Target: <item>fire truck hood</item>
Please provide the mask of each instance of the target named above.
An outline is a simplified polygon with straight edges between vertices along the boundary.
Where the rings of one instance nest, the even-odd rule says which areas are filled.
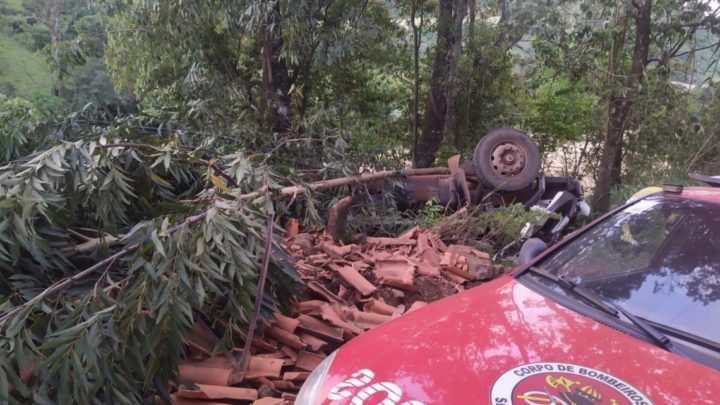
[[[634,338],[569,309],[533,291],[508,276],[442,300],[387,323],[349,342],[336,353],[316,397],[317,404],[390,405],[470,404],[553,404],[562,405],[719,403],[720,399],[720,372],[711,369]]]

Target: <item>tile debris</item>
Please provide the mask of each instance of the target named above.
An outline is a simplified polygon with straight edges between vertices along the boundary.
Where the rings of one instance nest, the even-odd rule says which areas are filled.
[[[488,254],[467,246],[446,245],[431,231],[413,227],[397,237],[368,237],[361,243],[348,245],[336,241],[341,232],[344,213],[340,211],[337,229],[309,233],[300,231],[297,220],[290,220],[281,244],[292,256],[299,274],[307,285],[298,295],[290,314],[276,314],[271,324],[266,326],[262,335],[254,338],[248,364],[243,370],[240,364],[240,350],[224,351],[218,347],[219,334],[202,321],[196,322],[188,339],[188,359],[181,365],[179,383],[170,398],[176,404],[200,404],[251,403],[255,405],[281,405],[293,403],[302,384],[317,365],[329,354],[345,342],[396,317],[419,309],[431,302],[500,275],[505,269],[492,264]],[[242,340],[243,331],[234,330]]]

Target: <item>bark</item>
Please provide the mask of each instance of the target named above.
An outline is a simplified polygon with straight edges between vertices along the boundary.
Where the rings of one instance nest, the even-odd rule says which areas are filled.
[[[61,40],[61,35],[59,27],[59,16],[61,11],[62,11],[64,0],[56,0],[52,2],[51,7],[49,14],[49,27],[51,43],[51,48],[55,53]]]
[[[422,38],[422,32],[424,16],[423,8],[424,4],[424,0],[413,0],[411,7],[411,25],[413,33],[413,89],[412,112],[412,128],[413,150],[413,165],[417,166],[417,156],[419,129],[419,90],[420,86],[419,63],[420,50]],[[419,10],[420,20],[419,24],[416,23],[416,15]]]
[[[461,46],[461,23],[458,31],[457,26],[457,20],[463,21],[460,14],[464,16],[467,6],[467,0],[439,0],[439,10],[437,30],[437,42],[433,65],[433,70],[426,105],[422,137],[418,145],[416,153],[416,167],[425,168],[433,165],[442,140],[446,125],[446,116],[448,108],[447,90],[451,80],[450,73],[455,71],[457,63],[458,46]]]
[[[463,21],[467,13],[468,4],[468,0],[460,0],[456,6],[455,14],[453,17],[453,24],[451,32],[452,37],[451,44],[450,60],[446,82],[446,88],[445,92],[446,102],[445,122],[443,130],[443,138],[446,144],[454,143],[455,135],[456,100],[461,86],[462,80],[458,75],[458,63],[460,59],[462,51],[462,33]]]
[[[267,109],[266,117],[269,128],[274,132],[287,132],[291,130],[292,124],[292,119],[290,105],[290,93],[291,81],[285,60],[281,56],[283,41],[281,27],[280,3],[276,2],[272,13],[268,16],[266,25],[263,29],[261,41],[262,45],[261,55],[263,74],[263,86]]]
[[[610,201],[610,193],[613,187],[618,184],[622,162],[622,144],[626,121],[633,104],[633,99],[648,62],[648,57],[650,44],[652,0],[648,0],[636,6],[636,12],[633,16],[635,24],[635,42],[633,51],[631,67],[624,84],[624,89],[618,94],[614,94],[610,96],[607,126],[603,145],[601,161],[598,167],[598,176],[592,204],[598,212],[605,212],[609,209]]]

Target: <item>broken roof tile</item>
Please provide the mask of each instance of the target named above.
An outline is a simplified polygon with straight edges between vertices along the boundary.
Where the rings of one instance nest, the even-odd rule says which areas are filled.
[[[305,381],[309,375],[311,373],[309,372],[285,372],[283,376],[284,381],[285,380],[296,381]]]
[[[281,329],[283,329],[291,333],[293,333],[297,327],[299,323],[298,319],[294,319],[286,316],[279,313],[275,313],[274,316],[275,320],[273,322],[274,325]]]
[[[216,399],[239,400],[243,400],[250,401],[258,399],[258,394],[256,389],[220,386],[201,384],[193,384],[193,387],[185,386],[181,386],[177,393],[179,397],[193,399]]]
[[[277,327],[271,326],[266,329],[266,333],[275,339],[284,344],[294,349],[304,349],[305,345],[298,336],[283,329]]]
[[[409,290],[415,290],[413,283],[413,279],[414,267],[406,260],[401,260],[394,259],[390,260],[380,260],[376,262],[376,266],[374,271],[379,280],[380,284],[386,285],[397,288]]]
[[[378,289],[373,285],[358,272],[354,268],[349,266],[345,266],[341,267],[334,266],[334,268],[338,273],[343,280],[358,291],[364,296],[367,296],[373,293]]]
[[[343,332],[342,328],[332,326],[326,322],[306,315],[301,315],[297,318],[300,322],[299,329],[303,331],[337,343],[343,343]]]
[[[397,238],[381,237],[367,237],[366,240],[367,243],[372,244],[386,246],[402,246],[404,245],[409,246],[414,246],[418,242],[414,239]]]
[[[298,354],[298,358],[295,365],[298,368],[303,370],[310,371],[314,370],[318,364],[319,364],[323,361],[325,357],[317,354],[306,351],[300,351]]]
[[[283,360],[274,358],[257,356],[251,356],[249,362],[245,375],[245,379],[254,379],[260,377],[268,377],[279,378],[281,374],[281,370],[283,366]]]
[[[372,312],[384,315],[392,315],[396,311],[396,307],[390,305],[381,300],[375,299],[373,298],[365,303],[363,309],[367,312]]]

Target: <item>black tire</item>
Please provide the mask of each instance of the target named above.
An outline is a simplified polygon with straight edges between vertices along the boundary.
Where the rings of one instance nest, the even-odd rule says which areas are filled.
[[[537,146],[527,134],[518,130],[510,128],[502,128],[493,130],[484,136],[477,144],[473,154],[473,162],[477,175],[486,187],[506,191],[515,191],[520,190],[530,185],[539,173],[541,163],[540,154]]]

